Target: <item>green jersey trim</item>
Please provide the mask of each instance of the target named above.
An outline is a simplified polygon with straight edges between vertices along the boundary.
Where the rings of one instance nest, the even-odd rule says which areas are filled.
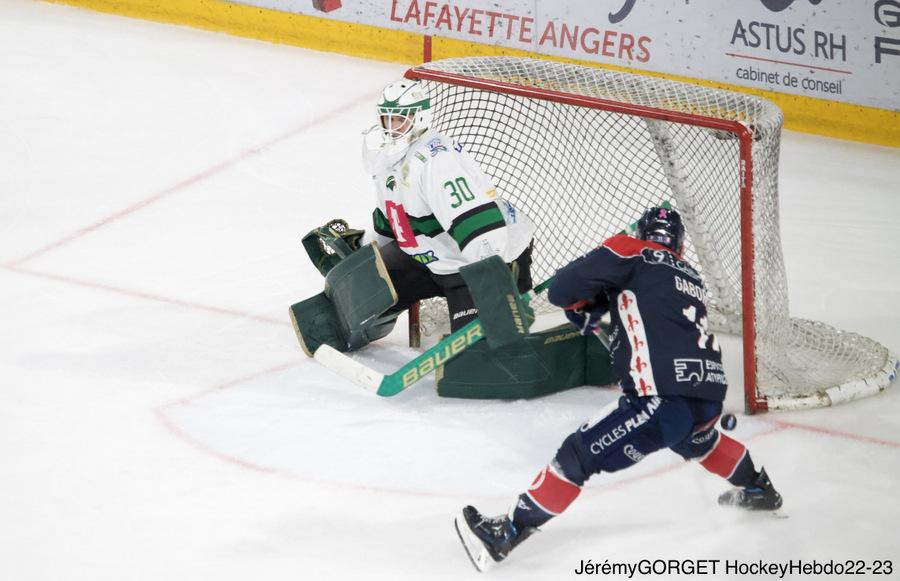
[[[383,212],[377,207],[373,212],[373,224],[375,232],[382,236],[394,239],[395,236],[390,224]]]
[[[433,238],[444,232],[444,230],[433,213],[420,217],[410,215],[406,214],[413,232],[417,236],[424,236]],[[391,238],[395,238],[391,225],[384,213],[380,208],[376,208],[373,214],[373,223],[375,231],[383,236]]]
[[[457,243],[462,251],[472,240],[487,232],[506,226],[505,221],[501,212],[494,202],[489,202],[457,216],[453,221],[448,233]]]
[[[417,235],[421,235],[433,238],[444,232],[444,230],[433,213],[425,216],[419,217],[407,215],[414,233]]]

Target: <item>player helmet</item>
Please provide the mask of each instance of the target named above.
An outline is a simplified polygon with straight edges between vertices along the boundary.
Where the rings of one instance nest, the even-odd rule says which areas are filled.
[[[680,215],[676,210],[660,207],[652,207],[645,212],[639,221],[637,227],[637,237],[640,239],[655,242],[663,245],[676,252],[681,252],[684,240],[684,227]]]
[[[401,79],[390,84],[384,88],[381,98],[377,106],[378,120],[387,142],[404,142],[409,143],[430,127],[432,116],[430,100],[419,82],[406,79]]]

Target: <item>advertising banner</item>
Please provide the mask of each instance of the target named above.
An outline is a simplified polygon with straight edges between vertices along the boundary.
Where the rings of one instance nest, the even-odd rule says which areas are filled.
[[[900,0],[568,0],[562,3],[557,0],[239,0],[242,4],[465,41],[482,43],[595,62],[780,92],[900,111]]]

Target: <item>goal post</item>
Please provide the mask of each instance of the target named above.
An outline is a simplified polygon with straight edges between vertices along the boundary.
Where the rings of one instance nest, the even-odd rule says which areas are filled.
[[[535,279],[547,279],[554,271],[637,219],[646,207],[669,201],[683,216],[686,227],[685,257],[702,272],[707,286],[710,327],[716,331],[743,335],[745,403],[748,412],[825,406],[880,391],[895,378],[898,358],[873,340],[816,322],[789,318],[786,279],[779,235],[777,182],[782,113],[774,104],[758,97],[662,79],[557,62],[513,57],[469,57],[430,62],[407,70],[406,77],[422,81],[432,101],[435,129],[456,139],[479,163],[504,196],[538,225],[532,266]],[[419,314],[422,327],[440,310],[426,303]],[[537,301],[538,312],[553,307]]]

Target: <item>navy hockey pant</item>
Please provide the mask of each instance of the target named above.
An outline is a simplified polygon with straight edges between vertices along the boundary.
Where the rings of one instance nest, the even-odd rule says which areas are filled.
[[[634,465],[650,454],[664,448],[669,448],[687,460],[697,460],[706,469],[727,479],[734,485],[744,486],[750,483],[756,472],[749,454],[743,445],[718,431],[714,426],[722,410],[722,403],[677,396],[662,396],[642,397],[623,395],[619,400],[609,406],[566,438],[550,465],[540,472],[529,490],[521,495],[514,513],[514,521],[527,526],[538,526],[564,510],[577,496],[584,482],[594,474],[619,471]]]

